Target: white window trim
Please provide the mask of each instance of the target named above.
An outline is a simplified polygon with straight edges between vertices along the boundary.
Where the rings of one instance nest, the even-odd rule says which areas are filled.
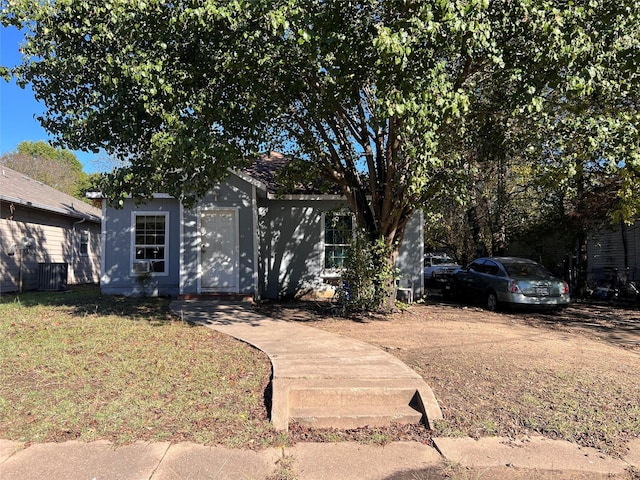
[[[321,228],[321,250],[322,272],[322,278],[339,278],[344,269],[345,268],[326,268],[326,243],[325,239],[326,229],[326,222],[327,216],[340,215],[352,215],[352,239],[355,232],[356,226],[355,221],[355,217],[351,211],[346,209],[339,209],[341,210],[322,211]]]
[[[89,257],[91,250],[91,232],[87,229],[83,230],[78,230],[78,257]],[[84,234],[86,234],[87,241],[86,244],[86,252],[82,253],[82,246],[83,244],[82,240]]]
[[[165,254],[164,260],[165,264],[165,272],[149,272],[149,276],[156,276],[160,277],[169,275],[169,238],[170,222],[169,224],[170,217],[169,212],[157,211],[131,211],[131,224],[130,228],[131,232],[130,255],[130,262],[129,266],[130,276],[137,277],[139,274],[133,271],[133,265],[136,260],[135,255],[135,250],[136,216],[161,216],[165,217],[165,242],[163,246]]]

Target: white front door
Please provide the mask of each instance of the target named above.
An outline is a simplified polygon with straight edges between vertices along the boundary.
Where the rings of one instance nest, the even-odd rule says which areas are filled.
[[[200,221],[201,247],[201,291],[206,292],[238,292],[238,241],[237,214],[236,210],[210,210],[201,212]]]

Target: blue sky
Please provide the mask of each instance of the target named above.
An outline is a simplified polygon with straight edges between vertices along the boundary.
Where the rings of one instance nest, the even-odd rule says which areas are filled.
[[[18,144],[23,141],[48,141],[50,137],[40,124],[35,117],[44,111],[44,105],[36,101],[30,88],[22,89],[13,82],[8,83],[0,78],[0,154],[12,152],[16,150]],[[13,66],[21,62],[19,48],[23,38],[22,33],[14,27],[4,28],[0,27],[0,65],[7,66]],[[74,152],[83,165],[85,172],[90,173],[100,170],[100,160],[96,154],[83,152]]]

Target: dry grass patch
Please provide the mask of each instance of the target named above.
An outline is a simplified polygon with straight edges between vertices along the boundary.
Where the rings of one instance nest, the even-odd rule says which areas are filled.
[[[190,326],[171,317],[168,312],[168,301],[164,299],[136,299],[100,296],[95,288],[76,288],[71,293],[29,293],[19,297],[3,296],[0,303],[0,438],[31,442],[107,439],[119,444],[140,440],[176,441],[188,440],[204,444],[221,444],[232,447],[263,447],[275,441],[277,436],[268,421],[264,393],[270,377],[270,363],[264,354],[243,343],[205,328]]]
[[[349,336],[379,346],[396,356],[418,372],[433,389],[445,416],[434,435],[453,436],[505,436],[517,438],[525,435],[541,434],[553,439],[564,439],[614,455],[624,455],[627,442],[640,436],[640,312],[636,309],[598,309],[590,305],[577,305],[560,314],[492,313],[479,309],[447,304],[415,305],[401,313],[385,317],[363,317],[349,320],[321,314],[328,311],[325,305],[299,304],[275,306],[277,317],[301,321],[303,309],[313,309],[306,317],[308,325]]]

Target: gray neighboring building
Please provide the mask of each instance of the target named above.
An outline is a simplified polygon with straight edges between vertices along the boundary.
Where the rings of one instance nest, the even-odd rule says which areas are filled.
[[[591,229],[587,235],[586,266],[587,282],[592,288],[601,285],[611,285],[617,282],[623,284],[627,281],[640,282],[640,220],[636,219],[631,225],[617,224],[606,225]],[[532,242],[525,238],[517,241],[510,245],[508,250],[510,255],[530,258],[543,264],[556,275],[568,281],[573,291],[576,287],[576,281],[579,252],[579,246],[573,236],[563,234],[559,232],[554,234],[549,234]]]
[[[103,199],[101,287],[104,294],[187,296],[209,294],[235,294],[257,298],[285,298],[306,294],[330,297],[339,278],[339,265],[346,251],[346,239],[339,227],[351,228],[352,217],[347,210],[347,202],[342,196],[313,193],[309,191],[287,195],[278,194],[274,178],[275,172],[286,160],[277,153],[261,159],[254,167],[243,172],[233,172],[191,208],[184,207],[178,199],[160,193],[145,204],[136,205],[133,199],[126,200],[122,209],[113,208]],[[398,260],[398,269],[413,280],[414,298],[422,297],[422,282],[423,224],[422,215],[418,212],[409,224]]]
[[[68,284],[97,283],[99,279],[101,246],[101,211],[87,203],[66,194],[5,166],[0,165],[0,294],[11,292],[33,290],[64,290]]]

